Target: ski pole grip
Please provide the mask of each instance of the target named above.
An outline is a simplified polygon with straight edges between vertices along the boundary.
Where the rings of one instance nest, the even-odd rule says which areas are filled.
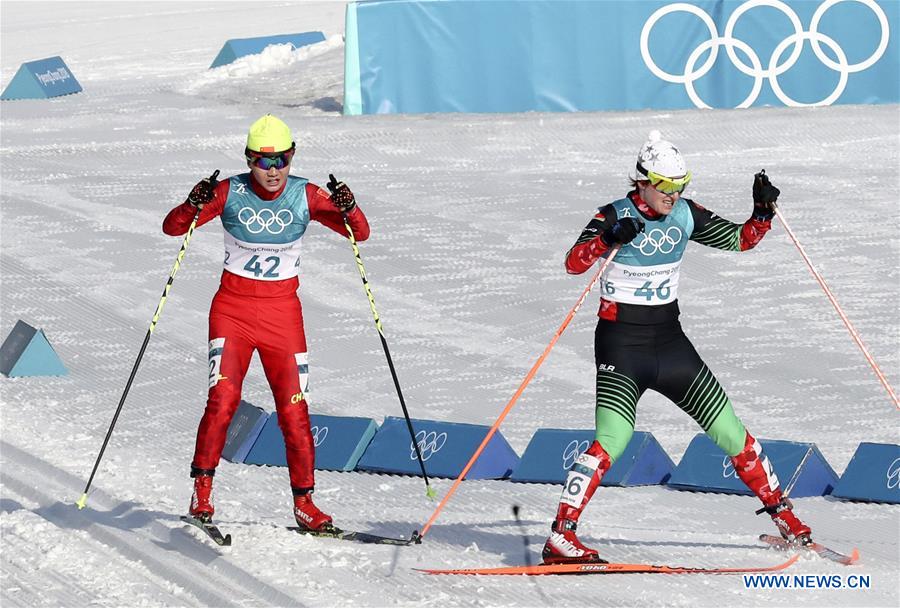
[[[214,189],[218,183],[217,177],[220,173],[220,169],[216,169],[206,180],[210,185],[210,193],[212,193],[212,189]],[[199,218],[200,211],[202,210],[206,203],[204,202],[196,205],[197,211],[195,215],[196,218]]]

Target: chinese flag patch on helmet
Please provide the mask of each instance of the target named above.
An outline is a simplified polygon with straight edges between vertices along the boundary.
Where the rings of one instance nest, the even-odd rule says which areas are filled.
[[[290,129],[283,121],[268,113],[252,124],[248,133],[246,147],[249,151],[261,153],[276,153],[291,149],[294,144]]]

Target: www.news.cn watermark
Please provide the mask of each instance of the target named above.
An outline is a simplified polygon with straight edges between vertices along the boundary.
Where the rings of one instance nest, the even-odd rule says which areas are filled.
[[[745,589],[871,589],[871,575],[855,574],[845,576],[839,575],[820,575],[758,574],[756,575],[742,575],[743,582]]]

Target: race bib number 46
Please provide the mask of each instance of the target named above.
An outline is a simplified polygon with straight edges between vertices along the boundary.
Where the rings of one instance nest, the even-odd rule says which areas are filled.
[[[677,297],[677,292],[680,262],[668,264],[643,267],[616,263],[614,259],[601,279],[600,291],[604,299],[617,302],[641,305],[659,305],[674,301]]]
[[[587,453],[582,453],[576,460],[574,465],[567,476],[561,497],[561,502],[565,503],[577,508],[581,507],[592,479],[599,465],[599,458]]]

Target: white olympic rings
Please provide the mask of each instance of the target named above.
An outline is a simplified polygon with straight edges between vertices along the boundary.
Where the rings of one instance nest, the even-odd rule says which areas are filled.
[[[633,243],[636,248],[645,256],[651,256],[658,252],[664,254],[671,253],[682,239],[683,233],[681,229],[676,226],[671,226],[664,231],[658,228],[654,228],[647,233],[643,233],[643,239],[638,243]]]
[[[246,228],[252,234],[258,234],[265,231],[271,234],[280,234],[288,226],[293,222],[294,217],[292,212],[287,209],[280,210],[276,213],[270,209],[261,209],[258,212],[251,207],[242,207],[238,214],[238,219]]]
[[[664,81],[684,85],[689,97],[697,108],[711,108],[696,92],[693,84],[711,70],[717,58],[720,46],[724,46],[730,60],[737,69],[754,80],[752,90],[736,108],[746,108],[753,104],[759,96],[764,79],[768,79],[775,95],[784,105],[794,107],[832,105],[844,91],[850,74],[868,69],[880,59],[888,46],[890,29],[886,14],[875,0],[826,0],[820,4],[812,16],[808,32],[804,31],[800,18],[790,6],[780,0],[749,0],[736,8],[727,21],[723,35],[719,36],[715,22],[703,9],[688,3],[675,3],[662,7],[653,13],[644,24],[640,39],[640,51],[644,62],[653,74]],[[845,1],[861,2],[873,12],[880,25],[881,37],[878,46],[868,58],[861,62],[850,64],[844,51],[834,39],[818,31],[821,19],[832,6]],[[674,12],[687,12],[701,19],[709,31],[710,39],[698,45],[688,57],[683,74],[678,75],[664,71],[654,62],[649,49],[649,36],[656,22],[664,16]],[[802,52],[804,40],[809,40],[814,54],[821,63],[839,74],[838,82],[831,94],[818,102],[804,103],[794,100],[785,93],[778,82],[778,77],[795,65]],[[760,6],[767,6],[781,11],[790,21],[794,31],[775,47],[765,70],[757,53],[745,42],[733,36],[737,21],[745,12]],[[823,42],[834,54],[838,61],[833,60],[822,51]],[[747,65],[735,52],[736,47],[749,58],[751,65]],[[702,54],[709,51],[706,61],[697,69],[696,64]],[[784,63],[778,63],[790,45],[794,47]]]
[[[731,477],[738,478],[738,476],[733,463],[729,456],[725,456],[722,463],[723,471],[722,475],[724,479]]]
[[[572,440],[564,449],[562,453],[562,468],[567,471],[572,468],[577,458],[589,447],[590,443],[588,440],[580,441],[576,440]]]
[[[434,431],[428,432],[421,430],[415,436],[423,461],[427,461],[431,456],[440,451],[446,442],[447,438],[447,432],[438,433]],[[414,444],[410,442],[410,460],[417,460],[416,448]]]
[[[900,458],[896,458],[889,466],[886,473],[886,477],[887,481],[886,486],[889,489],[894,489],[900,487]]]
[[[313,443],[316,448],[320,446],[325,440],[328,434],[329,430],[327,426],[320,427],[316,426],[311,426],[311,433],[313,437]]]

